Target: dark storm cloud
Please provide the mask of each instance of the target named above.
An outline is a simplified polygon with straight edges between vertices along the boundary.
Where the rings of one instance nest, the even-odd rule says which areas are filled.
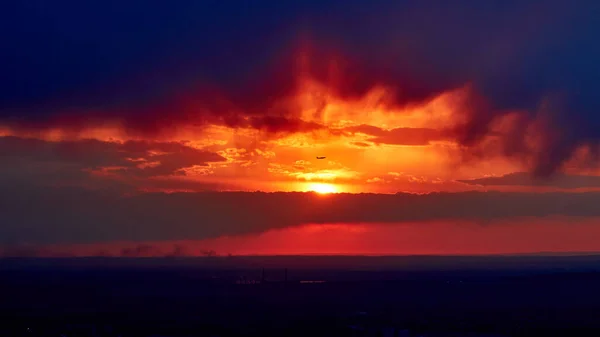
[[[335,1],[177,1],[166,4],[162,1],[103,1],[99,2],[26,0],[8,2],[0,12],[0,28],[7,33],[1,37],[0,70],[0,117],[5,124],[27,128],[54,126],[77,128],[107,120],[117,120],[132,132],[151,134],[172,130],[181,124],[220,123],[233,126],[260,128],[266,131],[302,130],[289,107],[277,107],[274,102],[293,93],[298,69],[292,54],[298,36],[307,36],[313,55],[306,68],[318,79],[330,85],[339,96],[350,97],[363,94],[375,84],[382,83],[394,88],[395,104],[418,103],[446,90],[470,84],[481,100],[472,100],[463,109],[468,121],[456,129],[455,136],[467,151],[476,150],[489,131],[490,125],[509,110],[523,110],[523,117],[501,141],[503,156],[528,157],[535,175],[548,175],[559,169],[579,145],[591,146],[591,163],[596,163],[600,132],[598,90],[600,46],[596,41],[600,28],[599,16],[600,3],[592,1],[474,1]],[[524,140],[525,131],[532,121],[542,119],[545,124],[540,130],[540,144],[531,149]],[[328,61],[332,56],[337,60],[333,73]]]
[[[109,142],[85,139],[74,141],[47,141],[36,139],[9,136],[0,138],[0,186],[5,193],[15,190],[45,188],[53,186],[74,186],[103,191],[109,191],[120,194],[135,193],[141,190],[150,191],[207,191],[240,190],[235,184],[215,181],[204,181],[185,179],[190,174],[210,173],[209,162],[221,162],[226,159],[216,153],[196,149],[177,142],[128,141],[124,142]],[[192,173],[188,173],[185,168],[193,167]]]
[[[583,217],[600,216],[600,194],[596,193],[501,193],[497,192],[439,193],[424,195],[404,194],[388,195],[366,194],[346,194],[323,196],[310,193],[217,192],[195,193],[149,193],[126,196],[117,193],[93,191],[75,188],[38,188],[30,187],[5,191],[0,196],[0,213],[2,217],[0,228],[0,245],[71,243],[189,240],[262,232],[272,229],[304,224],[329,223],[363,224],[368,223],[396,223],[438,221],[482,221],[558,215]]]
[[[0,160],[7,171],[14,167],[14,174],[26,178],[27,173],[31,179],[41,172],[53,173],[64,172],[66,179],[70,174],[83,175],[82,170],[98,170],[108,168],[117,173],[139,177],[150,177],[183,174],[182,169],[194,166],[208,166],[208,162],[215,162],[226,161],[223,157],[215,153],[196,149],[176,142],[127,141],[122,143],[95,140],[61,141],[54,142],[35,139],[31,139],[9,136],[0,138]]]

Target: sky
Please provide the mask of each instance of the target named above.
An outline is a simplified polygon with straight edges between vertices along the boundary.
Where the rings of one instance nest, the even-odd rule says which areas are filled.
[[[599,251],[600,149],[599,58],[600,4],[593,1],[449,1],[267,0],[178,1],[138,0],[124,1],[24,0],[3,2],[0,9],[0,141],[0,255],[20,256],[87,255],[205,255],[212,250],[220,254],[476,254]]]

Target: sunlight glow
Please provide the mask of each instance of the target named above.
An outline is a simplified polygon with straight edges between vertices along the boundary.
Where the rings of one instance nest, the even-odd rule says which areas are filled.
[[[144,147],[143,151],[127,153],[126,163],[108,163],[103,167],[85,169],[96,177],[111,179],[128,179],[122,174],[135,169],[153,175],[152,180],[139,188],[144,190],[197,191],[213,184],[220,190],[300,191],[318,193],[322,195],[334,193],[394,193],[401,191],[417,193],[472,190],[481,187],[455,182],[491,175],[499,176],[525,170],[521,163],[501,157],[487,158],[464,165],[461,159],[463,149],[444,131],[464,122],[464,107],[473,95],[471,88],[467,86],[444,92],[418,104],[397,106],[394,99],[395,89],[376,84],[360,95],[346,95],[336,84],[343,83],[345,74],[336,74],[336,60],[311,59],[310,51],[300,51],[302,62],[318,62],[331,67],[332,81],[312,77],[310,64],[300,64],[295,75],[297,81],[296,92],[272,98],[273,111],[264,111],[267,118],[277,111],[292,111],[296,114],[263,123],[284,123],[271,130],[253,122],[262,118],[245,111],[234,112],[239,124],[230,125],[217,118],[214,122],[194,119],[183,121],[171,130],[154,134],[131,132],[120,120],[109,120],[99,125],[85,125],[76,131],[58,126],[42,130],[21,128],[0,125],[0,137],[12,136],[41,139],[54,142],[95,139],[106,143],[101,146],[112,149],[116,146],[126,149]],[[519,122],[519,113],[498,120],[491,127],[494,132],[507,133]],[[183,97],[175,103],[179,106],[194,107],[197,100]],[[324,161],[315,158],[325,155]],[[172,165],[182,166],[169,170]],[[152,187],[157,183],[164,187]]]
[[[336,186],[332,184],[320,183],[312,183],[308,185],[308,190],[311,191],[321,194],[337,193],[339,192]]]

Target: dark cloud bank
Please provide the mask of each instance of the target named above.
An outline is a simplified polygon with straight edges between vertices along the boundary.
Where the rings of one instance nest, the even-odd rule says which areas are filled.
[[[148,193],[126,196],[106,191],[95,191],[76,188],[41,188],[22,185],[0,194],[0,212],[2,219],[0,230],[0,244],[7,245],[21,244],[84,243],[120,241],[151,241],[192,240],[261,232],[271,229],[310,223],[389,223],[443,221],[491,221],[522,217],[565,216],[588,217],[600,215],[600,193],[516,193],[484,192],[380,195],[376,194],[344,194],[324,196],[308,193],[218,192],[192,193]]]
[[[28,164],[36,163],[40,171],[51,170],[53,164],[60,164],[65,171],[69,170],[76,174],[86,169],[90,170],[108,168],[121,175],[146,178],[157,176],[166,176],[183,174],[182,169],[194,166],[208,166],[208,163],[226,161],[223,157],[215,153],[196,149],[177,142],[126,141],[122,143],[110,142],[88,139],[73,141],[47,141],[36,139],[7,136],[9,137],[0,137],[0,159],[4,162],[4,166],[13,166],[17,171],[22,164],[22,169]]]
[[[11,33],[2,35],[0,59],[0,121],[16,128],[44,128],[51,126],[75,129],[108,121],[119,121],[132,133],[152,135],[175,130],[178,125],[216,123],[237,127],[252,127],[271,132],[308,130],[316,126],[299,122],[293,107],[279,107],[274,102],[295,92],[297,74],[303,70],[329,85],[342,98],[362,95],[376,83],[390,85],[395,95],[387,104],[402,105],[423,102],[443,91],[471,85],[472,97],[460,109],[467,121],[453,131],[455,138],[469,151],[479,153],[482,142],[490,133],[490,125],[511,110],[521,110],[521,116],[506,134],[499,135],[500,155],[526,159],[535,175],[546,176],[558,170],[580,145],[590,147],[589,163],[596,165],[600,140],[598,90],[600,47],[596,41],[600,27],[598,2],[590,1],[412,1],[275,1],[246,2],[178,1],[166,5],[161,1],[104,1],[96,3],[65,1],[14,1],[4,6],[0,16],[0,28]],[[531,147],[525,142],[526,130],[536,121],[541,122],[538,146]],[[297,47],[312,55],[300,69]],[[299,43],[298,36],[306,36],[306,44]],[[423,142],[437,135],[425,135]]]

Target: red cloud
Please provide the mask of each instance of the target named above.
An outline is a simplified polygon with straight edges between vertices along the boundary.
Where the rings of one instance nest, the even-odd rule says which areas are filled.
[[[342,99],[362,97],[376,86],[385,85],[391,93],[384,103],[396,106],[422,102],[452,87],[421,84],[415,77],[403,72],[393,72],[390,64],[373,65],[370,60],[348,57],[323,44],[310,43],[300,43],[298,48],[292,48],[281,54],[281,58],[265,71],[235,86],[226,87],[205,82],[201,79],[191,84],[181,85],[174,90],[168,90],[151,97],[145,96],[143,100],[124,101],[100,107],[83,105],[79,107],[59,102],[50,102],[41,108],[56,112],[44,114],[45,118],[8,119],[3,122],[17,130],[30,130],[56,128],[74,131],[107,123],[121,125],[127,132],[153,137],[166,132],[174,132],[179,126],[217,124],[238,128],[251,128],[269,132],[305,132],[323,128],[318,124],[298,120],[302,112],[292,100],[304,89],[303,81],[309,79],[322,84],[329,95]]]
[[[385,130],[375,126],[367,125],[362,125],[345,128],[343,130],[351,134],[360,133],[365,134],[371,137],[369,140],[377,144],[408,145],[427,145],[434,141],[447,140],[451,138],[443,132],[438,130],[425,128],[397,128],[389,130]]]

